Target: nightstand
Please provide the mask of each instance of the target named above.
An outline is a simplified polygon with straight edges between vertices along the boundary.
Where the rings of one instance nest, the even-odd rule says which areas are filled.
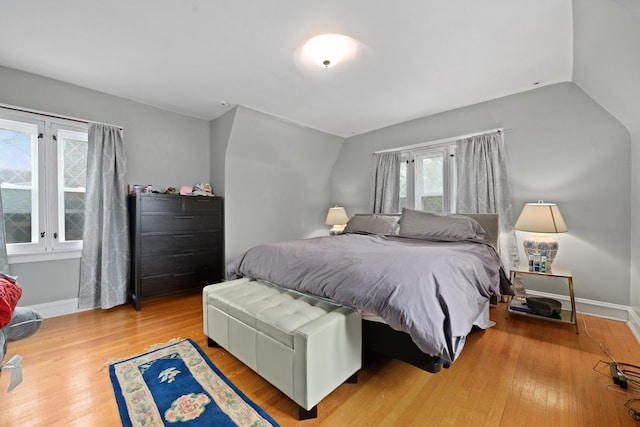
[[[510,274],[510,278],[513,283],[518,275],[532,275],[546,277],[552,277],[566,279],[568,284],[571,304],[571,310],[562,309],[561,318],[557,319],[526,312],[512,308],[512,302],[516,302],[511,296],[507,296],[507,309],[505,313],[505,318],[509,319],[511,312],[520,315],[527,316],[570,323],[575,325],[576,334],[580,333],[579,332],[572,274],[570,271],[560,268],[555,268],[551,271],[545,272],[530,271],[527,265],[522,265],[511,270]]]

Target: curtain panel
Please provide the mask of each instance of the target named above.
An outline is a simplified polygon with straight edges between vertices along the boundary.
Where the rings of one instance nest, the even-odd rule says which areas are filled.
[[[373,201],[372,213],[399,213],[400,168],[401,155],[400,152],[374,153],[375,165],[374,176]]]
[[[90,123],[88,137],[87,172],[87,186],[85,210],[85,221],[83,235],[83,248],[80,269],[79,308],[101,308],[106,309],[126,302],[129,277],[130,252],[127,201],[126,165],[122,129],[104,124]]]
[[[9,267],[6,246],[6,234],[4,220],[4,214],[2,204],[2,199],[1,188],[0,191],[0,273],[9,274]]]
[[[505,268],[510,269],[519,264],[519,255],[512,217],[512,203],[503,138],[501,132],[495,132],[462,139],[456,142],[457,192],[457,213],[499,213],[499,242],[501,259]]]

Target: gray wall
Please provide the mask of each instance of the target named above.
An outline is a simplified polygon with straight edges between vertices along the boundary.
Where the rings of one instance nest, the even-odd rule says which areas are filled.
[[[574,68],[573,81],[578,85],[625,125],[631,134],[631,159],[633,167],[631,181],[631,256],[630,260],[631,276],[631,305],[640,317],[640,167],[640,121],[640,79],[638,75],[640,68],[640,3],[636,0],[573,0],[574,26]]]
[[[148,106],[121,98],[0,66],[0,103],[118,125],[124,127],[124,140],[126,148],[128,179],[129,183],[151,184],[162,189],[171,186],[192,185],[197,182],[210,182],[210,131],[208,122]],[[30,305],[78,297],[79,259],[16,264],[10,266],[11,273],[19,275],[19,281],[24,290],[20,305]]]
[[[346,207],[350,213],[371,211],[372,153],[377,150],[398,147],[502,127],[506,128],[505,141],[516,218],[525,203],[540,200],[558,203],[569,229],[568,233],[556,235],[561,247],[555,264],[573,270],[577,297],[626,305],[629,305],[630,219],[630,183],[631,173],[629,133],[620,123],[573,83],[561,83],[404,123],[347,139],[332,173],[332,198]],[[531,289],[555,293],[565,292],[554,281],[531,283]],[[525,234],[518,232],[519,247]]]
[[[226,151],[233,127],[237,107],[233,109],[216,119],[210,122],[211,144],[211,158],[210,162],[211,166],[211,182],[215,194],[221,196],[225,196]]]
[[[225,219],[226,259],[230,261],[247,249],[258,244],[328,234],[328,226],[324,225],[326,214],[332,202],[330,198],[330,173],[345,139],[290,123],[271,116],[242,107],[236,107],[233,128],[229,133],[230,138],[227,143],[225,163]],[[221,126],[229,126],[224,120]],[[225,144],[217,139],[216,144]],[[227,133],[222,131],[215,134]]]

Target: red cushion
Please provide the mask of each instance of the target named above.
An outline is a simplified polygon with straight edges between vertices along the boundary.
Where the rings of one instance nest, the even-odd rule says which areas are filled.
[[[4,277],[0,277],[0,328],[4,327],[10,322],[15,308],[22,294],[22,290],[17,282]]]

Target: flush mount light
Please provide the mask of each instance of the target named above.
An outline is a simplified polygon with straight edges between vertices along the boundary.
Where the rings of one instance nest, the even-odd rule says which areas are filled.
[[[356,44],[354,40],[349,37],[337,34],[324,34],[311,39],[303,46],[303,55],[319,66],[325,68],[330,68],[334,66],[344,59],[348,59],[354,55],[356,50]]]

